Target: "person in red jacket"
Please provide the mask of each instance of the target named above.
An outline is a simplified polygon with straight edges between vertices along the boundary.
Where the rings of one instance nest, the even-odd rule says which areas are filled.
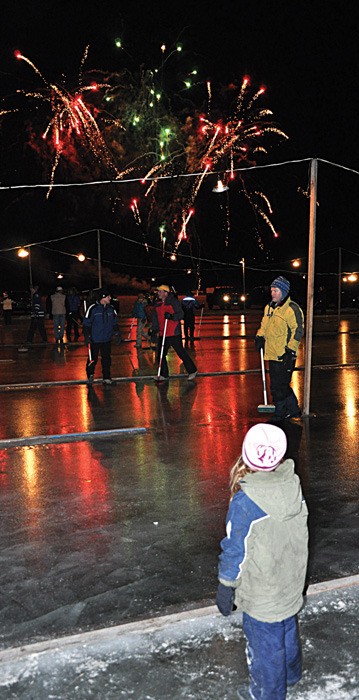
[[[180,302],[171,291],[169,285],[160,285],[157,290],[159,300],[155,305],[152,320],[152,330],[159,333],[156,356],[159,363],[166,319],[167,323],[166,333],[164,341],[163,352],[159,381],[164,381],[168,380],[169,374],[166,356],[170,347],[172,347],[183,362],[185,368],[188,373],[188,379],[193,380],[197,374],[197,369],[192,359],[183,346],[182,340],[181,321],[183,318],[183,313]]]

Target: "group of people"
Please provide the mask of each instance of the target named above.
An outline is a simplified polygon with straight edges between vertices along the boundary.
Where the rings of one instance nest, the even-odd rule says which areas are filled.
[[[268,361],[271,393],[275,409],[272,421],[280,422],[284,419],[301,417],[301,412],[297,398],[291,386],[299,345],[304,334],[304,317],[302,309],[290,297],[290,283],[284,276],[278,276],[271,284],[271,301],[266,305],[260,326],[255,337],[255,348],[263,354],[264,360]],[[186,348],[189,342],[194,345],[195,312],[203,307],[191,293],[187,293],[181,302],[167,284],[157,286],[157,298],[149,305],[143,293],[139,294],[132,311],[132,317],[137,320],[136,347],[141,348],[144,339],[151,347],[155,337],[158,368],[157,382],[166,382],[170,376],[166,357],[171,347],[181,360],[188,374],[188,379],[193,380],[197,374],[197,367]],[[102,360],[103,381],[111,383],[110,369],[111,363],[111,340],[114,335],[117,342],[121,342],[117,315],[111,303],[111,294],[105,289],[99,291],[94,302],[90,303],[83,318],[81,314],[81,297],[73,286],[66,295],[60,285],[51,296],[51,313],[53,318],[55,343],[63,343],[65,324],[67,318],[67,339],[71,340],[72,331],[76,342],[83,327],[85,341],[89,348],[89,355],[86,368],[88,380],[93,381],[95,367],[100,353]],[[32,295],[31,320],[26,343],[32,343],[35,331],[39,331],[43,341],[47,343],[47,335],[44,323],[45,311],[37,285],[31,288]],[[184,327],[184,346],[182,336],[182,320]]]
[[[74,339],[77,343],[80,334],[82,322],[81,307],[82,301],[80,295],[75,287],[71,287],[66,295],[61,286],[58,286],[53,294],[48,297],[47,309],[46,309],[39,291],[39,285],[34,285],[30,287],[31,297],[31,318],[26,340],[27,344],[32,344],[36,331],[38,331],[43,341],[47,343],[47,334],[44,322],[47,310],[53,321],[55,344],[63,344],[64,340],[65,325],[67,320],[66,332],[68,341],[71,341],[72,331],[74,332]]]

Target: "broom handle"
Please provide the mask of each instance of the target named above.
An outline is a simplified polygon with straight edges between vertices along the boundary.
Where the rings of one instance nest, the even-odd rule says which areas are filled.
[[[262,379],[263,383],[264,403],[266,406],[268,405],[267,396],[266,382],[265,371],[264,359],[263,348],[260,349],[261,363]]]
[[[128,340],[130,339],[132,330],[135,320],[135,319],[133,316],[128,336]]]
[[[204,307],[202,307],[201,312],[199,324],[198,330],[197,337],[200,337],[200,332],[202,320]]]
[[[163,336],[162,340],[160,356],[159,361],[158,372],[157,377],[159,378],[160,376],[162,360],[164,348],[164,345],[166,334],[168,319],[165,319]]]

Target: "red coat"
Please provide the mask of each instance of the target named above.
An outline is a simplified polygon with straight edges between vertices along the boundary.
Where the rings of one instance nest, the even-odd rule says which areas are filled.
[[[180,322],[183,318],[183,313],[180,302],[178,300],[173,294],[169,293],[164,302],[158,302],[154,308],[152,320],[152,328],[155,332],[159,332],[159,336],[163,336],[165,321],[164,315],[167,312],[174,316],[174,320],[168,320],[166,332],[166,336],[173,336],[182,335],[181,326]]]

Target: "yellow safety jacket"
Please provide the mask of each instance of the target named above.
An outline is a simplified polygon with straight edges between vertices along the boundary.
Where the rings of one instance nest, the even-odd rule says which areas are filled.
[[[281,305],[273,307],[269,304],[265,307],[264,314],[257,335],[265,337],[264,359],[278,361],[278,357],[284,354],[286,346],[297,353],[300,342],[304,334],[304,318],[303,311],[296,302],[287,297],[286,301]]]

